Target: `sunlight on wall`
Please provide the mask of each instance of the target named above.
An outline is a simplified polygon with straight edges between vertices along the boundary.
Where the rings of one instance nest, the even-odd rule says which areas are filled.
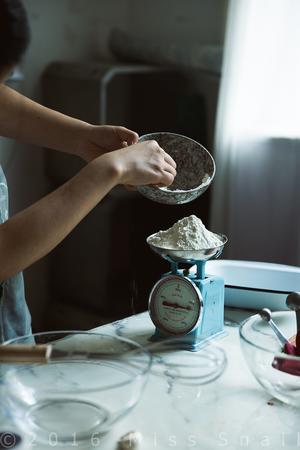
[[[228,139],[240,138],[273,136],[271,137],[298,137],[300,133],[299,121],[300,109],[300,91],[299,87],[300,69],[299,49],[300,35],[299,21],[300,13],[300,3],[295,0],[263,0],[244,0],[239,4],[238,19],[235,11],[231,11],[235,21],[229,21],[227,40],[231,54],[223,71],[227,73],[227,83],[223,90],[228,99],[226,105],[226,115],[224,128]]]

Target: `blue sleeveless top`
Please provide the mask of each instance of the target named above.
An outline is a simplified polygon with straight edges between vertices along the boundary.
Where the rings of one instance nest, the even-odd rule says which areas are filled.
[[[0,343],[6,340],[31,333],[31,320],[29,311],[26,302],[25,297],[23,277],[22,273],[20,273],[0,283]],[[6,179],[2,169],[0,165],[0,223],[5,222],[8,218],[8,191]]]

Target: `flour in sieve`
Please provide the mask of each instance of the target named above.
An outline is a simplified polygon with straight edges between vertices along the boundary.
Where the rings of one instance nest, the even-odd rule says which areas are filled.
[[[207,229],[199,218],[194,215],[191,215],[180,220],[167,230],[157,232],[149,238],[149,243],[162,248],[190,250],[197,250],[214,248],[223,244],[220,238],[215,234]]]

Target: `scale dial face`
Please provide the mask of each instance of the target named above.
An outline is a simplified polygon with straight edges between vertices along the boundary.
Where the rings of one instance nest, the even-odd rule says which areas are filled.
[[[167,334],[174,335],[183,335],[188,333],[194,329],[198,322],[200,317],[202,301],[201,293],[195,284],[189,279],[185,277],[176,275],[170,275],[158,281],[153,288],[149,300],[149,311],[152,321],[158,329]]]

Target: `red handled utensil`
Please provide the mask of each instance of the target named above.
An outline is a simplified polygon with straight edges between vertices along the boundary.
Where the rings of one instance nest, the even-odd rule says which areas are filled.
[[[289,359],[285,356],[283,355],[281,356],[279,355],[274,357],[274,359],[272,363],[272,367],[283,372],[285,372],[292,375],[299,376],[300,376],[300,359],[297,357],[293,359]]]
[[[297,331],[296,338],[295,344],[296,342],[296,355],[300,357],[300,292],[291,292],[287,297],[286,304],[289,309],[295,311],[296,315]]]
[[[291,343],[289,341],[281,331],[272,319],[272,314],[269,308],[263,308],[259,313],[262,319],[268,323],[274,332],[278,340],[281,345],[284,352],[291,355],[295,355],[296,353],[296,347]]]
[[[296,315],[297,332],[294,340],[295,344],[294,346],[290,341],[289,343],[284,345],[284,352],[287,354],[295,357],[289,358],[284,356],[276,355],[272,363],[272,367],[276,369],[296,376],[300,376],[300,358],[297,357],[300,356],[300,292],[292,292],[287,296],[286,303],[287,306],[290,310],[295,311]]]

